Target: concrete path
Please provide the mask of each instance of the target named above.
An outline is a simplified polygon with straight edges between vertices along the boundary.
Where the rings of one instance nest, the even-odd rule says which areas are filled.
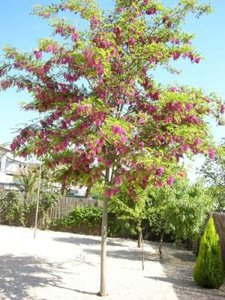
[[[99,289],[100,238],[95,237],[48,231],[37,231],[37,235],[34,241],[32,229],[16,227],[0,226],[0,300],[16,299],[33,300],[91,300],[100,299],[96,294]],[[158,261],[155,243],[148,243],[145,247],[145,270],[142,272],[141,259],[141,254],[134,241],[119,239],[110,239],[108,245],[107,278],[109,295],[105,298],[109,300],[184,300],[189,299],[220,300],[225,299],[224,291],[203,290],[196,287],[192,280],[191,275],[193,264],[193,255],[186,251],[179,251],[170,245],[165,248],[166,255],[164,261]]]

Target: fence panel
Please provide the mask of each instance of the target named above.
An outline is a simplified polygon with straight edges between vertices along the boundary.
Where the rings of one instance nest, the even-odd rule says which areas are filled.
[[[68,197],[64,197],[53,206],[48,212],[48,217],[51,218],[59,218],[67,215],[71,212],[77,207],[84,207],[95,206],[99,206],[98,200],[90,198],[82,198]]]

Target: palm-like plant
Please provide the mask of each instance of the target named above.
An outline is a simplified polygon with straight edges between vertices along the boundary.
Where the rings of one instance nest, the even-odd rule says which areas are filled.
[[[35,194],[37,190],[38,179],[39,167],[36,165],[28,165],[23,168],[21,168],[19,169],[19,173],[13,177],[15,178],[19,189],[24,195],[24,201],[26,202],[31,201]]]

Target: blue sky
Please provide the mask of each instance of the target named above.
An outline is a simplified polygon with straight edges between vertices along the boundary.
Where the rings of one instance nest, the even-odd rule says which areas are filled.
[[[179,63],[179,67],[183,70],[182,74],[178,76],[169,75],[162,72],[157,73],[157,78],[164,83],[174,83],[185,84],[205,89],[208,92],[215,92],[225,100],[225,20],[224,16],[225,12],[225,1],[220,0],[216,0],[211,2],[214,8],[214,12],[210,15],[197,19],[189,18],[185,28],[188,32],[196,33],[196,39],[194,43],[205,59],[200,65],[195,65],[188,63]],[[0,49],[7,44],[11,45],[23,50],[30,50],[35,48],[37,39],[41,37],[50,35],[50,29],[45,21],[37,17],[30,14],[32,7],[36,4],[49,4],[55,1],[43,0],[0,0]],[[13,132],[18,125],[26,122],[36,116],[33,113],[21,111],[19,104],[30,97],[25,93],[17,93],[14,89],[6,92],[0,92],[0,144],[10,142],[13,136]],[[213,125],[212,130],[216,140],[219,141],[221,137],[225,137],[225,127],[217,127]],[[111,9],[113,1],[108,0],[99,1],[103,8]],[[169,4],[177,2],[172,0],[165,0],[164,3]]]

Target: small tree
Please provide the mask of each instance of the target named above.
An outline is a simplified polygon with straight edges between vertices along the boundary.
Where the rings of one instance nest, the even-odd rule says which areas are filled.
[[[138,194],[138,199],[133,199],[127,192],[127,191],[122,188],[119,194],[112,198],[112,200],[110,204],[110,210],[118,215],[120,219],[126,220],[132,223],[138,236],[138,243],[137,245],[140,249],[143,241],[142,228],[142,226],[143,221],[146,217],[145,216],[145,205],[147,198],[146,194],[143,190],[139,189],[139,190],[135,192]]]
[[[206,190],[203,185],[199,182],[191,186],[187,180],[180,180],[171,187],[165,187],[159,190],[151,188],[149,192],[149,198],[146,216],[150,224],[152,231],[160,236],[159,253],[160,257],[162,257],[162,245],[165,234],[170,234],[176,243],[187,240],[194,240],[198,236],[200,229],[204,223],[207,215],[213,208],[213,199],[207,195]]]
[[[38,174],[39,168],[36,166],[26,166],[23,170],[22,167],[19,171],[19,174],[15,175],[14,177],[18,186],[19,190],[23,193],[25,202],[31,202],[35,196],[37,189]]]
[[[199,253],[193,275],[195,281],[199,286],[207,288],[219,288],[223,281],[224,276],[222,259],[221,250],[219,242],[219,237],[216,230],[213,218],[211,217],[208,222],[201,240]]]
[[[212,195],[212,196],[215,200],[215,209],[218,211],[223,211],[225,208],[225,175],[224,177],[225,171],[225,140],[223,140],[223,141],[217,148],[217,155],[215,159],[213,160],[207,158],[203,166],[200,170],[200,174],[201,174],[208,184],[209,188],[208,189],[208,193]]]

